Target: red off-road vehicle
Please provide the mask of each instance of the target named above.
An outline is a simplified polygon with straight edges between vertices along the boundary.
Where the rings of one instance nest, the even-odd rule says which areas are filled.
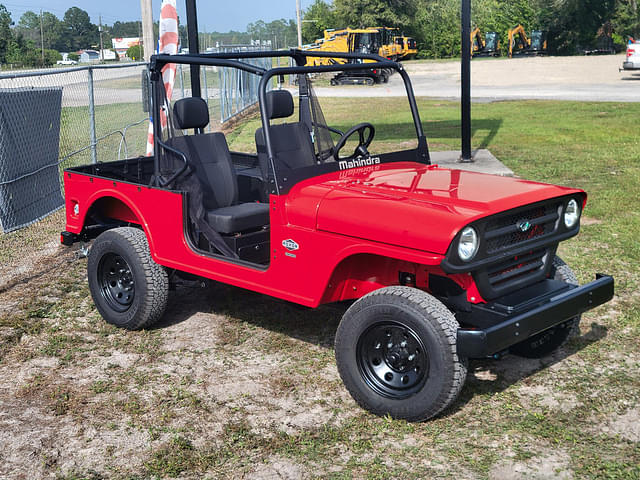
[[[358,61],[336,66],[305,67],[305,52],[295,51],[155,56],[150,65],[155,120],[166,114],[167,128],[155,121],[155,156],[69,168],[64,172],[67,224],[61,239],[64,244],[97,236],[88,256],[88,280],[95,305],[107,322],[132,330],[147,327],[163,316],[171,277],[184,273],[204,277],[312,307],[331,302],[354,301],[345,312],[336,334],[335,351],[339,373],[356,402],[372,412],[415,421],[433,417],[454,401],[466,379],[467,359],[499,356],[507,351],[527,357],[541,357],[560,347],[577,328],[581,313],[613,298],[613,278],[603,275],[580,287],[570,268],[555,255],[559,242],[577,234],[587,195],[581,190],[504,177],[441,168],[432,164],[410,81],[401,65],[372,55],[343,55],[349,59],[374,59],[368,67],[395,69],[403,80],[417,141],[408,150],[378,153],[373,142],[376,125],[363,122],[343,132],[326,123],[310,84],[309,74],[359,68]],[[167,102],[160,70],[169,63],[228,67],[260,77],[259,102],[262,125],[255,133],[257,155],[230,151],[224,134],[203,132],[209,121],[208,104],[198,96]],[[291,57],[298,67],[264,69],[251,62],[256,57]],[[272,90],[275,76],[297,75],[297,101],[288,90]],[[388,124],[387,139],[394,134]]]

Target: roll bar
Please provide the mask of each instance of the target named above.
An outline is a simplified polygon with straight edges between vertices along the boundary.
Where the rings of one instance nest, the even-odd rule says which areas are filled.
[[[160,73],[163,67],[170,63],[193,65],[216,66],[234,68],[261,76],[258,92],[262,123],[267,153],[272,169],[275,175],[274,154],[269,129],[269,120],[266,108],[266,97],[267,87],[271,78],[281,75],[298,75],[312,73],[355,71],[374,69],[389,69],[397,71],[403,80],[409,103],[419,144],[417,148],[428,150],[411,82],[408,75],[401,64],[374,54],[368,54],[341,52],[331,52],[295,49],[285,50],[233,52],[169,55],[161,54],[152,56],[150,62],[151,77],[154,82],[159,81],[161,77]],[[294,59],[297,66],[266,69],[254,65],[242,60],[273,57],[274,58],[288,57]],[[308,57],[335,58],[350,60],[369,60],[369,63],[337,63],[333,65],[304,66]],[[424,153],[424,160],[428,162],[428,153]],[[279,194],[279,187],[276,181],[276,193]],[[159,134],[158,128],[155,134]]]

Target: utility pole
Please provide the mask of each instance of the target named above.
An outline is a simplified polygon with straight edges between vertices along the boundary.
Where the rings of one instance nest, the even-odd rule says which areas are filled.
[[[44,67],[45,60],[44,49],[44,45],[43,24],[43,13],[41,8],[40,11],[40,15],[41,45],[42,64]]]
[[[103,35],[103,31],[101,19],[101,15],[99,15],[99,27],[100,47],[100,61],[103,62],[104,60],[103,38],[102,33]]]
[[[301,23],[302,25],[301,16],[301,4],[300,0],[296,0],[297,23],[298,47],[299,48],[303,47],[302,46],[302,38]]]
[[[143,38],[144,60],[145,62],[149,62],[152,55],[153,55],[154,49],[153,18],[152,11],[152,0],[140,0],[141,4]]]

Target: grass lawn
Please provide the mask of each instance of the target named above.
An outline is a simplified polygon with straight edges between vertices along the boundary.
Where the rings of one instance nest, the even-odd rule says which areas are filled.
[[[519,101],[473,105],[473,146],[488,148],[520,177],[584,188],[590,195],[579,236],[561,244],[559,254],[572,266],[581,282],[589,282],[597,271],[616,277],[616,299],[582,317],[581,336],[553,356],[537,361],[508,356],[500,361],[472,361],[464,390],[451,408],[435,420],[420,424],[375,417],[359,409],[344,390],[334,366],[332,342],[343,308],[333,305],[310,311],[219,283],[204,289],[185,285],[170,293],[170,308],[158,329],[127,333],[104,324],[92,304],[86,282],[86,260],[76,261],[67,249],[55,249],[36,261],[36,272],[22,280],[0,285],[0,404],[8,417],[17,419],[0,439],[0,477],[15,478],[17,468],[30,469],[30,477],[53,476],[63,479],[96,478],[279,478],[531,478],[640,479],[640,259],[638,189],[640,182],[640,137],[637,133],[638,104]],[[377,126],[372,154],[412,144],[413,128],[406,107],[393,98],[369,100],[322,99],[327,121],[343,129],[366,119]],[[459,107],[456,103],[419,99],[419,107],[432,151],[459,147]],[[251,151],[258,120],[253,117],[228,136],[231,149]],[[56,230],[48,223],[0,238],[0,258],[22,241]]]

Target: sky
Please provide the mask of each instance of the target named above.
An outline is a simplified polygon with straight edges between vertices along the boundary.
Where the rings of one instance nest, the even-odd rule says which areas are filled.
[[[275,1],[257,0],[197,0],[198,16],[198,26],[200,31],[214,31],[225,32],[230,30],[245,31],[247,24],[259,20],[267,22],[280,18],[295,19],[296,0],[279,0]],[[68,8],[76,6],[86,11],[90,15],[92,23],[97,24],[101,14],[103,23],[111,25],[116,21],[131,21],[140,20],[141,13],[139,0],[110,0],[106,2],[91,0],[0,0],[0,4],[4,5],[11,14],[13,21],[17,23],[23,13],[29,10],[36,12],[41,10],[51,12],[61,19]],[[177,8],[181,23],[186,21],[185,0],[176,0]],[[159,18],[161,0],[153,0],[153,11],[154,21]],[[301,0],[302,9],[309,7],[314,0]]]

